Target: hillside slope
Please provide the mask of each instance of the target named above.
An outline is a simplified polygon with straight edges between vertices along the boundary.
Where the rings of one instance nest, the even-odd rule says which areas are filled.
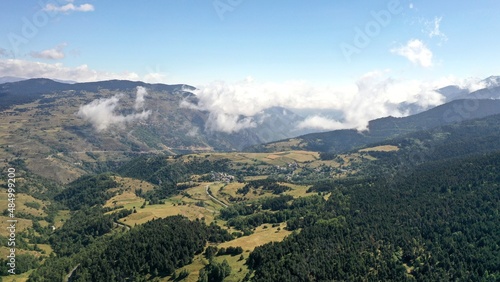
[[[111,169],[141,154],[150,153],[170,155],[189,152],[208,151],[233,151],[255,144],[290,137],[293,132],[294,124],[302,120],[300,116],[282,108],[271,108],[254,117],[260,121],[259,127],[248,128],[231,133],[213,131],[205,125],[211,116],[208,112],[182,107],[181,103],[186,100],[196,104],[196,96],[190,92],[194,88],[187,85],[169,85],[117,80],[72,84],[62,83],[47,79],[30,79],[22,81],[0,84],[0,115],[2,119],[0,126],[0,161],[7,161],[16,158],[24,159],[28,168],[37,174],[63,182],[68,182],[83,174]]]
[[[454,123],[462,121],[484,117],[500,113],[500,100],[478,100],[469,99],[465,100],[456,100],[421,113],[411,116],[400,118],[388,117],[374,120],[369,122],[368,131],[360,132],[356,130],[338,130],[326,132],[309,134],[293,138],[261,145],[257,145],[246,149],[248,151],[263,152],[267,152],[287,150],[304,150],[324,152],[342,152],[362,147],[369,144],[380,142],[389,138],[421,130],[430,129],[440,126]]]

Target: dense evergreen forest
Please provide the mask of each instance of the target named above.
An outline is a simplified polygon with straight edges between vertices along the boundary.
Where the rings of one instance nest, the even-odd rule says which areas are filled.
[[[32,274],[29,281],[59,281],[76,266],[69,281],[125,281],[136,277],[147,276],[151,278],[167,276],[173,273],[175,269],[191,262],[194,255],[203,252],[205,246],[208,241],[215,243],[229,240],[233,237],[215,225],[206,226],[203,222],[191,221],[181,216],[174,216],[148,222],[114,238],[99,237],[103,239],[89,246],[83,251],[69,257],[65,256],[61,258],[52,257],[41,267]],[[81,229],[75,226],[76,230]]]
[[[55,200],[64,204],[71,210],[77,210],[83,207],[90,207],[98,204],[103,205],[107,199],[111,198],[112,194],[107,192],[107,189],[113,188],[117,186],[117,183],[107,174],[101,174],[99,175],[95,175],[83,176],[69,184],[66,189],[54,197]]]
[[[111,232],[117,220],[130,214],[133,211],[124,209],[117,213],[107,214],[103,213],[107,210],[96,206],[92,208],[86,208],[76,211],[72,216],[61,228],[56,230],[52,235],[49,240],[54,251],[59,255],[66,256],[76,253],[83,248],[91,244],[97,240],[102,236]]]
[[[330,189],[345,196],[341,198],[331,197],[320,214],[332,211],[335,215],[326,220],[320,220],[280,243],[272,243],[257,248],[249,257],[248,264],[255,272],[254,281],[363,281],[367,280],[392,281],[498,281],[500,277],[500,218],[499,214],[500,200],[500,152],[479,156],[435,162],[419,166],[409,175],[390,185],[384,177],[372,178],[367,182],[338,185],[332,184]]]

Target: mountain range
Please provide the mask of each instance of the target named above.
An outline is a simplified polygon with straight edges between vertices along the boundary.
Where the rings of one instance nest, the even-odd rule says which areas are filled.
[[[417,130],[428,129],[451,123],[500,113],[500,96],[499,77],[490,77],[480,82],[483,88],[472,92],[458,86],[450,86],[436,90],[446,97],[447,103],[426,111],[413,105],[400,105],[408,108],[413,107],[414,115],[402,118],[387,117],[369,121],[368,131],[343,130],[315,133],[313,129],[298,129],[298,124],[307,118],[289,109],[278,107],[269,108],[252,117],[254,125],[235,132],[215,131],[208,126],[212,119],[211,112],[181,105],[186,101],[195,106],[198,102],[192,86],[184,84],[171,85],[161,84],[150,84],[138,81],[115,80],[83,83],[68,83],[41,78],[27,79],[4,77],[0,81],[13,81],[0,84],[0,114],[2,118],[0,140],[0,160],[7,161],[14,158],[24,158],[28,167],[37,174],[55,179],[60,182],[67,182],[89,172],[101,171],[120,164],[134,156],[149,153],[173,155],[194,152],[227,151],[267,151],[299,149],[333,152],[345,151]],[[338,112],[332,111],[331,116],[339,116]],[[240,121],[251,117],[239,116]]]
[[[500,114],[500,100],[484,99],[479,100],[471,99],[453,100],[453,101],[420,113],[411,116],[399,118],[391,117],[380,118],[369,122],[368,130],[361,132],[353,129],[347,130],[338,130],[326,132],[314,133],[269,143],[256,145],[245,149],[247,151],[262,152],[266,152],[290,150],[306,150],[337,153],[351,150],[397,136],[421,130],[428,130],[436,127],[472,119],[476,119],[493,115]]]
[[[1,258],[0,276],[31,281],[369,281],[497,281],[500,277],[500,241],[498,209],[500,201],[500,100],[493,98],[496,86],[486,86],[463,97],[454,86],[447,89],[450,101],[434,108],[401,118],[385,117],[370,121],[366,131],[344,130],[311,133],[263,144],[263,140],[298,134],[294,127],[305,118],[286,108],[270,108],[252,117],[257,125],[233,133],[213,132],[208,125],[213,117],[207,112],[182,105],[199,103],[193,87],[186,85],[147,84],[142,82],[118,81],[67,84],[45,79],[36,79],[0,84],[0,157],[9,168],[9,193],[0,193],[0,201],[10,204],[0,216],[6,221],[16,218],[16,275],[12,276],[7,267],[13,260]],[[13,231],[5,230],[0,233],[0,241],[7,242]],[[250,152],[232,151],[247,144]],[[0,250],[7,254],[13,251],[4,244]],[[15,209],[10,206],[15,195]]]

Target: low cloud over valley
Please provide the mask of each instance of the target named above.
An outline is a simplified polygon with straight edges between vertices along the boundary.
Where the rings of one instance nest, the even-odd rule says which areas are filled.
[[[98,132],[103,131],[114,125],[116,126],[123,127],[127,124],[133,122],[147,119],[150,115],[152,111],[144,109],[144,98],[147,94],[146,88],[138,86],[136,93],[136,98],[134,106],[135,111],[133,113],[125,115],[117,113],[117,109],[120,105],[120,101],[124,95],[122,94],[115,95],[110,98],[105,98],[97,99],[88,104],[81,106],[76,115],[80,117],[86,121],[91,123]],[[140,108],[143,110],[139,112]]]

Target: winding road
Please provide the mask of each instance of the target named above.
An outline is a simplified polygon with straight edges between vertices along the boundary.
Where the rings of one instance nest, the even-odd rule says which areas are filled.
[[[213,200],[217,203],[227,208],[228,206],[228,205],[219,200],[209,193],[208,189],[209,187],[209,185],[206,185],[205,190],[207,195]]]

